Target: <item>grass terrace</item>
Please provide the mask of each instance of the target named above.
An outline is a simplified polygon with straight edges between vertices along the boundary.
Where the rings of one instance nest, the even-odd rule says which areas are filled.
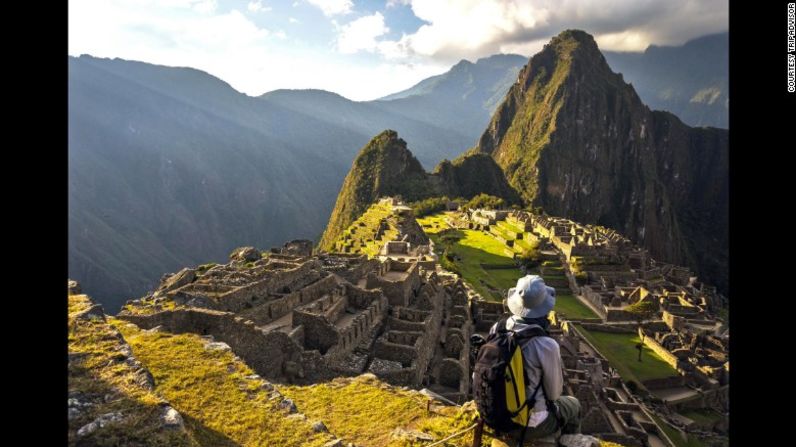
[[[437,214],[431,215],[425,217],[416,219],[418,223],[422,228],[424,232],[428,235],[433,235],[450,228],[446,221],[447,213],[441,213]]]
[[[154,377],[157,392],[164,396],[183,417],[187,426],[202,446],[322,446],[333,438],[329,433],[315,433],[310,426],[312,422],[288,417],[287,411],[278,408],[279,399],[269,400],[269,393],[262,388],[263,381],[246,378],[254,373],[247,365],[236,359],[229,350],[207,349],[207,341],[194,334],[173,334],[162,332],[141,331],[137,326],[120,320],[111,320],[129,342],[136,357],[147,367]]]
[[[279,389],[285,396],[293,400],[299,409],[312,419],[322,419],[330,431],[346,441],[356,445],[379,446],[411,446],[411,442],[392,436],[394,429],[416,430],[428,434],[438,440],[469,427],[474,422],[476,415],[474,408],[445,407],[435,405],[428,411],[428,397],[412,390],[405,390],[388,385],[371,376],[362,376],[355,378],[340,378],[324,383],[308,386],[283,386]],[[468,446],[472,445],[472,432],[462,437],[453,439],[445,445]],[[490,442],[485,435],[485,446]]]
[[[515,285],[520,273],[513,259],[506,255],[506,247],[489,234],[474,230],[458,230],[450,229],[444,232],[430,235],[434,240],[440,254],[447,253],[451,258],[452,267],[484,298],[499,301],[503,299],[506,290]]]
[[[163,429],[160,420],[163,410],[161,406],[162,398],[148,389],[138,384],[136,371],[125,362],[126,357],[121,354],[122,341],[113,327],[101,318],[91,319],[77,319],[77,314],[89,308],[92,304],[86,295],[70,295],[68,299],[68,350],[70,358],[68,373],[68,387],[70,395],[82,403],[89,403],[69,424],[69,445],[91,445],[102,446],[125,445],[170,446],[192,446],[199,445],[190,432]],[[102,415],[120,412],[125,417],[122,421],[109,424],[78,440],[75,434],[79,429]]]
[[[392,214],[392,206],[388,203],[376,203],[371,206],[341,234],[334,244],[335,252],[365,254],[371,257],[377,256],[379,251],[386,241],[394,239],[398,235],[395,219]],[[387,228],[381,236],[377,237],[378,230],[383,221],[387,224]]]
[[[664,378],[678,375],[678,372],[653,351],[644,345],[642,353],[642,361],[638,362],[638,352],[635,345],[641,342],[638,335],[634,333],[612,333],[587,330],[580,325],[576,326],[584,335],[617,370],[625,381],[636,381],[639,385],[646,380]]]
[[[575,296],[566,294],[556,295],[556,304],[554,310],[562,316],[572,319],[595,318],[600,318],[589,307],[584,304]]]

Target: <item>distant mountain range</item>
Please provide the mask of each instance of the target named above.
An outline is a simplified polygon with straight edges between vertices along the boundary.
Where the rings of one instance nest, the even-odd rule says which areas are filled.
[[[669,47],[651,46],[642,53],[603,52],[612,70],[623,74],[625,81],[630,82],[644,103],[654,110],[668,111],[675,114],[685,123],[691,126],[709,126],[729,129],[729,89],[728,85],[729,59],[729,34],[725,32],[693,39],[681,46]]]
[[[184,266],[223,260],[236,245],[266,247],[299,237],[318,240],[329,217],[338,191],[358,149],[386,128],[397,130],[426,170],[473,147],[527,60],[517,55],[497,55],[473,62],[461,61],[445,74],[426,79],[409,89],[374,101],[356,102],[321,90],[279,90],[254,98],[238,92],[219,79],[198,70],[158,66],[139,62],[83,56],[69,59],[69,276],[80,281],[85,289],[114,312],[127,299],[140,296],[157,283],[159,273]],[[647,82],[651,90],[669,88],[678,93],[667,98],[693,96],[688,77],[676,73],[667,78],[639,67],[661,51],[650,49],[642,55],[616,55],[617,64],[626,64],[626,79],[639,86]],[[715,100],[685,103],[691,108],[717,104]],[[713,64],[712,68],[726,81],[726,67]],[[697,70],[669,64],[669,71]],[[661,49],[670,59],[677,48]]]

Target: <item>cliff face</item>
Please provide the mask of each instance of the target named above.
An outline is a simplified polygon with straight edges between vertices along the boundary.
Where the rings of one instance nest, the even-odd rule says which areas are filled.
[[[504,171],[507,179],[527,203],[544,208],[547,212],[581,221],[613,227],[647,248],[657,259],[691,266],[706,280],[727,291],[728,228],[728,131],[714,128],[690,128],[670,113],[650,111],[641,101],[631,85],[625,83],[621,75],[612,72],[591,36],[584,32],[568,30],[556,37],[525,66],[479,141],[477,150],[493,157]]]
[[[504,173],[494,160],[486,154],[469,152],[451,161],[445,160],[438,165],[430,177],[439,195],[446,195],[450,197],[460,197],[469,198],[482,193],[504,198],[508,203],[520,203],[521,199],[517,191],[513,189],[506,179]]]

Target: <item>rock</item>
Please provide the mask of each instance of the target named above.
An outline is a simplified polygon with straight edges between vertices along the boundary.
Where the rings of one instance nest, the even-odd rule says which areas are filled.
[[[343,447],[343,444],[341,440],[340,439],[336,439],[325,443],[323,447]]]
[[[149,390],[153,390],[155,385],[154,379],[151,373],[146,369],[140,366],[135,372],[135,382],[140,386],[144,388]]]
[[[73,280],[68,280],[68,294],[71,295],[75,295],[80,294],[82,293],[82,289],[80,285],[77,281]]]
[[[206,297],[202,296],[196,296],[192,298],[184,304],[189,307],[210,308],[210,301]],[[175,297],[179,295],[178,293]],[[174,301],[177,302],[177,300]]]
[[[98,304],[95,304],[87,309],[76,314],[75,317],[76,319],[92,321],[93,320],[105,321],[105,315],[102,306]]]
[[[210,342],[205,345],[205,349],[210,350],[214,350],[231,351],[231,347],[227,344],[223,342]]]
[[[599,439],[589,435],[579,434],[575,434],[571,435],[570,434],[566,435],[562,435],[559,440],[559,444],[564,447],[599,447],[600,443]]]
[[[260,253],[253,247],[250,246],[246,247],[241,247],[235,250],[230,254],[229,259],[231,261],[244,262],[253,262],[259,260],[261,257]]]
[[[299,363],[292,361],[286,361],[283,367],[285,376],[291,379],[297,378],[303,378],[304,374],[303,367]]]
[[[318,421],[312,424],[312,430],[317,433],[326,432],[328,432],[328,429],[322,421]]]
[[[409,430],[403,429],[399,427],[395,429],[391,432],[391,438],[398,440],[406,440],[414,442],[420,442],[425,441],[427,442],[435,440],[432,436],[425,433],[414,430]]]
[[[286,409],[289,413],[295,413],[298,411],[296,406],[294,402],[290,399],[285,399],[280,402],[278,406],[282,409]]]
[[[100,416],[90,423],[83,426],[77,432],[77,437],[83,437],[88,435],[99,429],[104,427],[109,424],[121,421],[123,418],[122,414],[118,412],[108,413]]]
[[[360,379],[365,382],[372,381],[377,381],[378,379],[376,375],[372,373],[364,373],[359,376]]]
[[[70,407],[69,409],[68,407],[68,420],[71,421],[75,419],[80,416],[81,413],[79,409]]]
[[[162,422],[165,427],[174,428],[184,428],[184,423],[183,419],[179,413],[172,406],[167,406],[164,410],[164,412],[161,418]]]
[[[196,270],[188,268],[183,268],[182,270],[166,279],[161,284],[158,290],[161,294],[168,291],[173,290],[188,284],[194,281],[196,277]]]

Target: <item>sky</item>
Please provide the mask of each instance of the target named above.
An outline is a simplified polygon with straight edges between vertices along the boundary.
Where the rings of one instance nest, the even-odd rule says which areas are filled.
[[[570,28],[582,29],[594,35],[601,50],[642,51],[650,45],[679,45],[690,39],[728,30],[728,0],[69,0],[69,54],[137,60],[161,65],[194,67],[220,78],[242,93],[255,96],[277,89],[325,89],[355,100],[375,99],[407,88],[428,77],[443,73],[463,58],[472,61],[498,53],[512,53],[530,57],[557,33]]]

